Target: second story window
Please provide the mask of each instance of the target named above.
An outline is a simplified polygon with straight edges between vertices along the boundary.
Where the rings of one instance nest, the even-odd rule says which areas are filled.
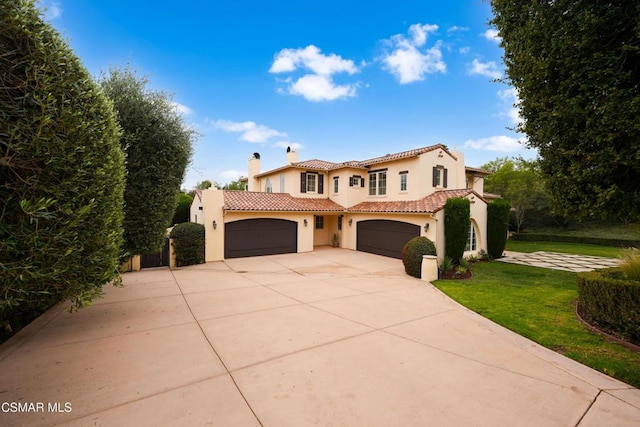
[[[339,179],[338,177],[334,177],[333,180],[333,193],[336,194],[339,192]]]
[[[369,195],[386,195],[386,184],[387,170],[381,171],[373,171],[369,173]]]
[[[447,183],[448,173],[447,169],[440,165],[433,167],[433,187],[437,187],[441,186],[447,189]]]
[[[265,190],[267,193],[271,193],[273,191],[272,184],[270,178],[268,178],[267,177],[265,186]]]
[[[407,183],[408,171],[402,171],[404,172],[400,172],[400,191],[402,192],[406,192],[407,190]]]
[[[324,176],[316,172],[301,172],[300,189],[300,193],[312,193],[323,194],[323,188]]]

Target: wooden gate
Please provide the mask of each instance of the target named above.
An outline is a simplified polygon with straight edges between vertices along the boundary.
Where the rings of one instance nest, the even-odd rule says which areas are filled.
[[[162,250],[157,253],[146,254],[142,254],[140,258],[140,267],[143,268],[169,266],[170,259],[169,244],[169,239],[165,239],[165,243]]]

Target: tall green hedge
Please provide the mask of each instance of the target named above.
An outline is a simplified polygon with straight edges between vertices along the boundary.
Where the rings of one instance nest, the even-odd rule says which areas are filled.
[[[423,255],[436,255],[436,247],[432,241],[425,237],[419,236],[420,237],[415,237],[408,241],[403,248],[402,253],[402,260],[405,268],[405,272],[410,275],[417,278],[421,278],[422,265]]]
[[[190,221],[190,207],[193,200],[193,197],[185,193],[180,192],[178,196],[178,200],[171,223],[173,224],[177,224]]]
[[[509,223],[510,211],[511,207],[509,202],[503,199],[499,199],[492,202],[487,205],[487,239],[488,253],[493,259],[502,257],[506,245]]]
[[[13,312],[29,310],[41,310],[62,299],[70,299],[79,307],[100,295],[102,285],[118,278],[118,258],[122,240],[124,171],[124,156],[119,144],[119,132],[113,108],[78,59],[55,30],[41,18],[32,0],[2,0],[0,6],[0,180],[0,319],[10,320]]]
[[[170,238],[173,239],[173,246],[176,256],[176,267],[184,266],[204,263],[205,239],[205,229],[203,225],[189,222],[175,225],[170,234]]]
[[[445,255],[456,262],[460,260],[463,256],[470,230],[470,203],[468,199],[462,198],[449,198],[445,205]]]

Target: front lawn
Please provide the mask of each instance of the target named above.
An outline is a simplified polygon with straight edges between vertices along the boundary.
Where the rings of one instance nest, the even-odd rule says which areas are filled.
[[[601,336],[590,332],[580,323],[575,314],[574,304],[577,298],[577,286],[575,273],[497,262],[476,263],[472,266],[473,278],[468,280],[435,281],[434,285],[456,301],[487,318],[519,334],[584,364],[636,387],[640,387],[640,353],[634,352],[621,345],[610,342]]]
[[[558,242],[534,242],[509,239],[506,246],[506,250],[511,251],[523,252],[530,253],[540,251],[556,252],[606,257],[611,258],[616,258],[621,250],[620,248],[614,247],[585,244]]]

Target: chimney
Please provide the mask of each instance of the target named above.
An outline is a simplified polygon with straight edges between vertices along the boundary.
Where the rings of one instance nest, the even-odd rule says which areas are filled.
[[[287,147],[286,154],[286,161],[288,165],[299,162],[297,152],[293,151],[291,147]]]
[[[260,154],[256,152],[249,158],[248,163],[248,191],[260,191],[259,181],[254,177],[260,173]]]

